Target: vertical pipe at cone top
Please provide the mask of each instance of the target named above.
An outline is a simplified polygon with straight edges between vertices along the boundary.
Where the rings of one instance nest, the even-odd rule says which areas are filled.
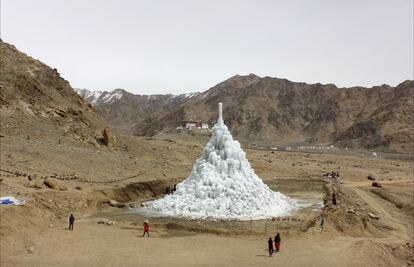
[[[222,102],[218,103],[219,110],[219,114],[218,123],[219,125],[223,125],[224,124],[222,116],[222,103],[220,103]]]

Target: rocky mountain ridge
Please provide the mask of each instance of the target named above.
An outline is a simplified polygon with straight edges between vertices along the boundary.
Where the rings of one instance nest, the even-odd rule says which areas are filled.
[[[124,132],[130,132],[132,125],[142,122],[156,113],[159,114],[165,114],[187,101],[191,98],[200,94],[201,93],[192,93],[176,95],[169,94],[137,95],[130,93],[123,89],[116,89],[109,92],[107,91],[90,91],[86,89],[74,89],[77,93],[87,101],[107,120],[109,124]]]
[[[140,101],[112,98],[113,102],[102,104],[95,104],[95,107],[112,126],[123,125],[122,129],[134,135],[153,135],[159,132],[171,132],[185,120],[199,120],[214,123],[217,115],[216,107],[218,102],[224,102],[224,119],[235,137],[245,143],[271,147],[286,144],[333,144],[341,147],[360,148],[386,151],[413,152],[413,109],[414,81],[407,80],[394,87],[387,85],[376,86],[369,88],[361,87],[339,88],[332,84],[310,84],[269,77],[261,77],[252,74],[242,76],[236,75],[204,92],[181,98],[170,95],[158,95],[152,99],[148,96],[133,96]]]

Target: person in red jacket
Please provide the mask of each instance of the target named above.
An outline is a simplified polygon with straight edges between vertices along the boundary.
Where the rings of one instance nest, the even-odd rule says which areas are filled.
[[[275,247],[275,251],[278,252],[279,252],[280,248],[281,240],[280,233],[276,233],[278,234],[276,235],[274,241]]]
[[[145,235],[146,232],[148,237],[149,237],[149,224],[148,220],[145,220],[144,223],[144,232],[142,236],[143,238]]]

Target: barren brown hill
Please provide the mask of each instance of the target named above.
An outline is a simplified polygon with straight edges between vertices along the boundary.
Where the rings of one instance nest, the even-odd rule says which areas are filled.
[[[268,146],[299,144],[334,144],[343,147],[373,149],[387,151],[410,152],[413,148],[413,103],[414,81],[406,81],[395,87],[384,85],[367,88],[361,87],[339,88],[332,84],[311,84],[292,82],[288,80],[268,77],[262,78],[253,74],[246,76],[235,76],[219,84],[207,91],[192,97],[177,106],[166,114],[155,112],[144,120],[136,124],[131,131],[136,135],[151,135],[161,131],[168,131],[174,129],[183,120],[202,120],[213,123],[216,118],[216,108],[217,102],[224,102],[224,117],[233,134],[244,143]]]
[[[104,144],[103,131],[107,124],[99,114],[87,103],[75,93],[67,81],[61,77],[57,71],[17,50],[13,45],[0,41],[1,66],[0,70],[1,108],[1,131],[2,135],[21,137],[33,140],[52,139],[57,143],[61,142],[74,143],[83,143],[98,146]]]

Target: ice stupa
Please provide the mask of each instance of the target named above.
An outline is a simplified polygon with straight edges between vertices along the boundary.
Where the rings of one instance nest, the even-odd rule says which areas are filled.
[[[219,119],[212,129],[212,135],[211,139],[204,148],[202,157],[197,160],[193,167],[192,172],[188,178],[177,185],[175,192],[160,199],[144,203],[143,211],[154,212],[160,216],[183,217],[194,219],[250,220],[267,218],[284,215],[298,208],[298,202],[278,192],[271,191],[267,185],[256,175],[238,141],[234,140],[222,119],[222,103],[219,103]]]

